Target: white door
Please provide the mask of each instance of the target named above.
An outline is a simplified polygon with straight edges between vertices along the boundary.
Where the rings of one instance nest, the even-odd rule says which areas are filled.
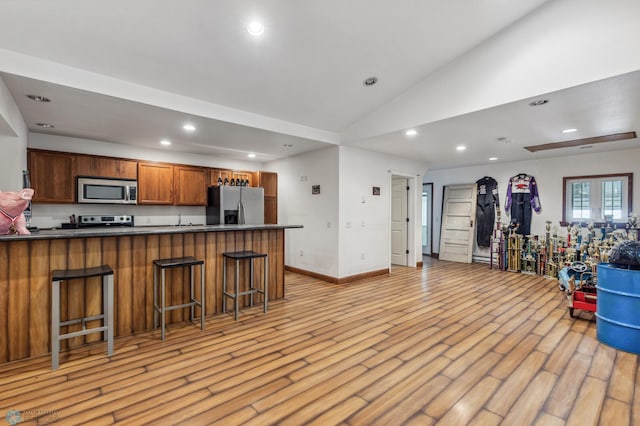
[[[471,263],[472,257],[475,225],[476,205],[476,183],[471,184],[459,185],[453,185],[445,186],[443,201],[443,210],[441,231],[440,238],[440,248],[439,259],[467,263]]]
[[[393,177],[392,182],[391,244],[391,263],[397,265],[407,266],[407,253],[408,247],[407,243],[408,229],[408,182],[407,178],[403,178]]]

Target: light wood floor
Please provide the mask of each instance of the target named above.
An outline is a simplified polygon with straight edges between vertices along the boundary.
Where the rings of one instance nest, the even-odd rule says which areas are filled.
[[[258,307],[242,311],[237,323],[229,315],[208,318],[205,332],[187,323],[170,328],[165,342],[159,341],[157,332],[116,340],[114,357],[105,357],[103,343],[62,355],[60,369],[52,373],[48,356],[0,366],[0,416],[10,409],[20,410],[24,421],[66,424],[161,424],[332,425],[404,424],[553,425],[640,425],[640,370],[637,356],[612,349],[596,341],[595,319],[588,313],[571,320],[556,282],[539,277],[490,270],[484,265],[465,265],[426,259],[424,269],[394,268],[390,275],[337,286],[288,272],[286,278],[286,301],[274,301],[265,317]]]

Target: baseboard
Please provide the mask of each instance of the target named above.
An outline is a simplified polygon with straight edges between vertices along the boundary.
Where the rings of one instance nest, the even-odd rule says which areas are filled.
[[[418,268],[423,267],[423,261],[419,261],[418,263],[417,261],[416,267]]]
[[[289,271],[314,278],[324,281],[332,283],[338,283],[338,278],[309,271],[291,266],[285,265],[285,271]]]
[[[438,259],[439,259],[439,253],[432,252],[430,255],[430,257],[432,257]]]
[[[387,274],[389,273],[389,269],[383,269],[350,276],[346,277],[339,278],[321,274],[314,272],[286,265],[285,266],[285,270],[297,273],[303,275],[322,280],[328,282],[336,284],[342,284],[351,282],[376,276]]]

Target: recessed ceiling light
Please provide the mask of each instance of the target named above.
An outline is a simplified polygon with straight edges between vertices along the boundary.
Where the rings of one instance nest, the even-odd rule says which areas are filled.
[[[413,129],[409,129],[405,131],[406,136],[413,136],[417,135],[417,130]]]
[[[464,151],[466,150],[466,146],[462,145],[460,145],[456,147],[456,150],[460,152]]]
[[[546,99],[538,99],[540,100],[536,100],[529,103],[528,105],[532,107],[540,106],[548,103],[550,101]]]
[[[47,103],[52,101],[49,98],[42,96],[30,94],[27,94],[29,95],[26,95],[29,99],[34,100],[32,101]]]
[[[163,139],[165,140],[161,140],[160,143],[161,144],[165,146],[167,146],[171,145],[171,142],[169,140]]]
[[[257,21],[251,21],[247,26],[247,30],[250,34],[254,36],[258,36],[263,34],[265,29],[263,24],[261,22]]]
[[[44,128],[53,128],[56,127],[52,124],[48,123],[35,123],[37,127],[38,126]]]
[[[293,144],[283,144],[283,147],[290,148],[294,146]]]
[[[249,153],[247,156],[250,158],[255,158],[256,156],[256,154],[254,153]]]
[[[192,132],[196,130],[196,128],[193,124],[189,123],[187,123],[183,125],[183,128],[185,131]]]
[[[498,157],[491,157],[490,156],[489,161],[494,161],[498,160]]]
[[[511,143],[511,140],[505,137],[501,137],[497,138],[498,141],[503,143],[507,144]]]
[[[562,133],[572,133],[577,131],[577,129],[575,128],[568,128],[570,129],[566,129],[562,130]]]
[[[594,147],[591,145],[585,145],[587,146],[582,146],[578,148],[580,149],[590,149]]]
[[[378,81],[378,78],[374,76],[366,78],[363,82],[363,85],[366,86],[366,87],[375,85]]]

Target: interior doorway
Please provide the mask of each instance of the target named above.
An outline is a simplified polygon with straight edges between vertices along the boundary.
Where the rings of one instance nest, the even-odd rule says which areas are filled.
[[[393,176],[392,181],[391,208],[391,264],[405,266],[407,266],[409,250],[408,241],[408,223],[409,219],[408,212],[408,201],[409,189],[408,178],[405,177]]]
[[[422,255],[431,255],[432,251],[432,239],[433,217],[433,183],[423,183],[422,198]]]

